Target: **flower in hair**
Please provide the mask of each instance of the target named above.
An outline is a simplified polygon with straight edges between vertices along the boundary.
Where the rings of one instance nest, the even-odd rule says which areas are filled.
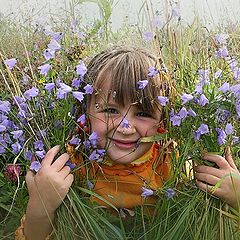
[[[142,89],[141,90],[145,88],[147,86],[148,82],[148,80],[141,80],[137,82],[138,86],[138,89]]]

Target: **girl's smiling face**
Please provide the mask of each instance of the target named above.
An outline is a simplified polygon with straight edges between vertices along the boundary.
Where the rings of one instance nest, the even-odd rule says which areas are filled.
[[[114,162],[126,164],[132,162],[140,157],[149,150],[153,143],[139,143],[139,140],[143,137],[155,135],[157,133],[157,129],[161,120],[161,111],[157,110],[154,112],[147,112],[140,109],[136,104],[130,103],[126,104],[123,106],[114,101],[114,97],[108,94],[110,90],[110,84],[107,80],[101,87],[101,90],[99,94],[91,97],[90,103],[88,107],[88,114],[91,126],[91,132],[96,131],[99,138],[98,147],[106,149],[108,157]],[[123,119],[127,119],[128,127],[124,127],[122,123]]]

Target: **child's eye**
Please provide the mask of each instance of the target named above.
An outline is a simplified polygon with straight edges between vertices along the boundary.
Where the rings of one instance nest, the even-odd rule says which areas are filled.
[[[103,110],[105,111],[103,112],[110,114],[118,114],[118,110],[114,108],[107,108]]]
[[[146,112],[139,112],[138,111],[137,116],[142,117],[151,118],[152,116],[152,115]]]

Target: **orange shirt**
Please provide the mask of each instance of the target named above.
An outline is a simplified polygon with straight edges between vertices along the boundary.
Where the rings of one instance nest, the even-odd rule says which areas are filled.
[[[129,164],[118,164],[108,161],[98,164],[95,162],[92,163],[90,171],[88,173],[88,177],[94,185],[93,190],[99,197],[92,195],[90,199],[102,206],[111,207],[111,204],[118,208],[127,208],[129,209],[144,204],[154,204],[156,200],[156,196],[147,197],[145,198],[141,196],[143,187],[149,188],[153,190],[156,190],[161,188],[169,173],[169,153],[160,153],[158,144],[154,144],[151,149],[140,158]],[[79,165],[80,162],[83,162],[81,156],[76,156],[73,152],[73,147],[68,147],[68,151],[71,157],[71,161]],[[83,167],[78,170],[80,177],[86,175],[86,169]],[[101,197],[107,201],[100,200]]]

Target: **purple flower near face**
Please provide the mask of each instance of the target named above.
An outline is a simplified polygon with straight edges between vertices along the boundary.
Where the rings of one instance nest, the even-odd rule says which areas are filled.
[[[1,124],[0,125],[0,132],[2,132],[6,131],[7,128],[5,128],[7,127]]]
[[[209,101],[204,94],[201,94],[200,98],[199,99],[199,105],[203,106],[204,107],[207,103],[208,105]]]
[[[69,142],[70,144],[75,145],[79,145],[81,141],[80,139],[74,136]]]
[[[89,136],[89,140],[94,147],[97,145],[98,141],[98,135],[96,131],[93,131],[91,135]]]
[[[89,159],[91,161],[95,160],[98,161],[98,162],[103,160],[103,157],[105,153],[105,149],[94,149],[96,150],[92,150],[94,151],[90,154]]]
[[[156,67],[150,66],[148,70],[148,77],[152,78],[153,77],[159,74],[159,71]]]
[[[73,97],[76,99],[80,102],[82,102],[82,101],[84,98],[84,94],[81,92],[72,92]]]
[[[181,103],[185,104],[190,101],[193,100],[193,96],[191,94],[187,94],[185,93],[181,96],[181,100],[184,101]]]
[[[151,189],[147,189],[149,188],[142,187],[141,189],[142,191],[141,196],[145,198],[153,195],[154,193],[155,192]]]
[[[172,198],[176,196],[176,192],[171,188],[168,188],[166,191],[166,196],[168,202],[171,198]]]
[[[9,103],[11,102],[5,101],[0,101],[0,112],[7,114],[9,113],[11,104]]]
[[[228,34],[224,33],[219,33],[221,34],[216,34],[215,38],[215,42],[219,45],[226,45],[227,43]]]
[[[45,49],[43,54],[46,60],[47,61],[54,58],[55,56],[55,51],[50,49]]]
[[[124,128],[129,128],[130,126],[129,125],[129,121],[125,118],[124,117],[121,123],[121,127]]]
[[[84,88],[86,94],[92,94],[94,90],[92,85],[87,84]]]
[[[77,90],[79,88],[81,81],[80,79],[76,78],[72,80],[72,82],[71,86],[76,88]]]
[[[226,46],[224,46],[220,48],[214,53],[216,53],[216,57],[219,58],[225,58],[229,56],[228,50]]]
[[[45,85],[45,89],[50,93],[53,89],[55,87],[55,83],[48,83],[46,84]]]
[[[188,112],[185,107],[182,107],[178,114],[179,117],[180,115],[181,119],[185,119],[187,117],[188,113]]]
[[[148,31],[147,31],[143,33],[143,39],[148,42],[152,41],[154,36],[154,34],[152,32]]]
[[[89,140],[85,140],[83,143],[83,144],[88,150],[91,146],[91,142]]]
[[[34,142],[34,146],[35,150],[43,150],[44,146],[44,144],[42,140],[38,140]]]
[[[148,82],[148,80],[141,80],[137,82],[138,88],[139,89],[143,89],[147,86]]]
[[[15,66],[17,62],[16,58],[10,58],[12,59],[8,59],[4,60],[4,62],[8,67],[11,71],[12,70],[14,66]]]
[[[230,87],[229,83],[226,82],[224,83],[223,84],[218,90],[224,92],[222,93],[227,93],[225,92],[229,91]]]
[[[80,61],[80,64],[76,66],[76,68],[77,74],[83,77],[86,73],[87,71],[87,69],[83,61]]]
[[[21,130],[15,130],[17,131],[12,131],[11,134],[13,135],[13,139],[17,140],[23,135],[23,131]]]
[[[39,89],[35,88],[37,87],[33,87],[30,89],[25,91],[24,94],[25,98],[29,100],[34,97],[36,97],[39,93]]]
[[[32,159],[33,153],[29,150],[28,150],[24,152],[24,155],[27,161],[28,159],[30,161]]]
[[[76,164],[75,163],[71,163],[70,160],[68,160],[65,165],[68,166],[69,166],[70,170],[72,171],[76,168]]]
[[[51,65],[49,64],[45,64],[43,65],[38,67],[39,71],[40,69],[40,74],[44,75],[45,77],[47,75],[51,67]]]
[[[227,142],[226,138],[227,136],[224,130],[220,129],[221,128],[216,128],[216,129],[218,136],[217,141],[218,139],[218,144],[221,145],[225,144]]]
[[[172,122],[172,126],[180,126],[181,124],[181,117],[177,115],[172,115],[174,116],[170,117],[170,121]]]
[[[42,159],[44,158],[46,154],[44,150],[40,150],[42,151],[37,151],[35,152],[36,156]]]
[[[61,49],[61,47],[59,43],[54,39],[51,39],[50,43],[48,45],[48,49],[50,49],[52,51],[56,51],[60,49]]]
[[[22,146],[17,142],[11,145],[11,146],[14,154],[18,154],[22,148]]]
[[[40,162],[38,161],[33,161],[30,166],[30,169],[36,172],[38,172],[41,168],[42,166]]]
[[[166,106],[167,102],[169,101],[167,97],[162,96],[158,96],[157,98],[161,106]]]
[[[86,122],[86,116],[87,115],[83,114],[77,119],[77,122],[82,124],[83,126]]]
[[[195,131],[195,139],[198,140],[200,139],[201,135],[209,133],[209,130],[208,125],[204,124],[201,124],[199,128]]]
[[[228,135],[232,134],[234,130],[232,124],[231,123],[227,123],[225,129],[225,133]]]
[[[193,117],[196,117],[197,115],[194,110],[193,111],[191,107],[188,111],[188,114]]]

